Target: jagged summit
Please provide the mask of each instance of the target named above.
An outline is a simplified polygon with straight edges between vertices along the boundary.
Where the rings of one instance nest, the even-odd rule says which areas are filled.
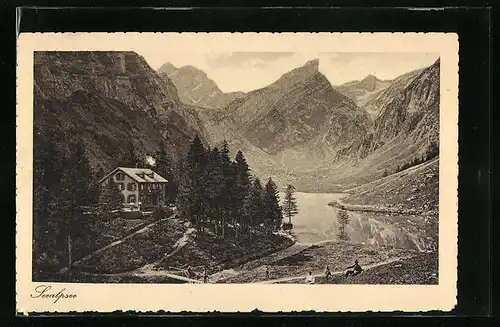
[[[191,65],[185,65],[178,69],[180,70],[187,73],[194,74],[206,77],[207,75],[204,71]]]
[[[319,67],[319,59],[313,59],[308,61],[301,67],[312,69],[317,71]]]
[[[378,82],[380,82],[380,80],[375,76],[371,74],[368,74],[364,79],[360,81],[360,86],[366,89],[367,91],[372,92],[374,91],[376,87]]]
[[[159,74],[164,73],[166,73],[168,76],[176,71],[177,71],[177,66],[176,68],[173,64],[166,62],[168,63],[164,63],[157,71]]]
[[[165,73],[175,86],[180,99],[183,103],[199,107],[210,108],[222,108],[235,99],[244,95],[244,93],[240,92],[223,93],[216,84],[214,80],[210,79],[206,72],[192,65],[186,65],[178,68],[167,62],[157,71],[161,75]]]

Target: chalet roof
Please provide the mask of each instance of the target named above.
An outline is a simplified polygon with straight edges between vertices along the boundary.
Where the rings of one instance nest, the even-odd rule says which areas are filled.
[[[100,182],[101,182],[114,173],[118,170],[122,171],[124,173],[137,182],[142,183],[165,183],[169,182],[166,179],[150,169],[144,168],[134,168],[122,167],[118,167],[102,178]]]

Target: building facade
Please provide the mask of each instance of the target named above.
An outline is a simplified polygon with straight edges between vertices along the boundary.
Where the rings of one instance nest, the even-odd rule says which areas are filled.
[[[146,210],[154,207],[165,202],[166,196],[166,185],[168,182],[166,179],[150,169],[144,168],[136,168],[118,167],[105,176],[100,180],[100,184],[105,188],[110,178],[115,184],[122,195],[123,206],[128,207],[133,209]]]

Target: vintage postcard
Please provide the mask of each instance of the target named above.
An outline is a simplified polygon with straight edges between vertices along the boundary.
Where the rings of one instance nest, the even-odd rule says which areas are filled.
[[[17,97],[17,220],[16,287],[18,312],[109,312],[117,310],[184,312],[248,312],[256,309],[266,312],[410,311],[451,310],[456,305],[457,259],[458,114],[458,36],[451,33],[22,33],[18,40]]]

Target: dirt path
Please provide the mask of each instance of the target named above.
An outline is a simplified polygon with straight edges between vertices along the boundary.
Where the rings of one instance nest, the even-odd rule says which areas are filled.
[[[202,281],[194,279],[188,278],[184,276],[177,275],[166,271],[151,271],[147,273],[143,273],[136,271],[127,272],[112,274],[106,274],[88,273],[82,272],[79,274],[86,276],[110,277],[128,277],[132,276],[141,277],[166,277],[191,283],[203,283]]]
[[[280,260],[294,255],[308,248],[314,244],[308,244],[296,243],[291,246],[282,250],[273,253],[267,256],[245,263],[241,265],[236,268],[223,270],[214,274],[209,277],[209,281],[219,283],[224,282],[225,279],[233,277],[242,273],[245,273],[252,270],[262,266],[267,265]]]
[[[254,282],[256,283],[261,284],[270,284],[279,283],[298,280],[306,278],[306,274],[302,276],[298,276],[282,278],[278,279],[266,280],[258,282]],[[363,268],[364,271],[372,269],[381,266],[397,262],[406,258],[400,257],[396,257],[398,258],[394,258],[380,262],[365,266]],[[323,271],[321,272],[317,272],[313,274],[311,275],[316,278],[325,276]],[[332,272],[332,276],[337,275],[343,275],[345,272],[345,270],[341,270],[343,271],[338,271]]]
[[[109,274],[81,273],[88,276],[125,277],[130,276],[145,277],[167,277],[191,283],[202,283],[202,281],[171,273],[171,272],[163,270],[154,270],[153,268],[162,260],[174,254],[187,244],[191,234],[196,230],[193,228],[188,228],[185,232],[176,242],[172,251],[168,253],[159,260],[155,262],[147,264],[132,271],[122,272],[123,273]],[[148,225],[134,233],[132,233],[119,240],[112,243],[88,255],[82,260],[87,259],[111,247],[116,245],[137,234],[145,232],[150,227],[166,219],[171,219],[174,215],[157,221]]]
[[[78,260],[72,264],[77,265],[83,261],[87,260],[98,254],[123,242],[129,239],[135,235],[140,234],[145,232],[151,227],[165,220],[174,218],[175,214],[174,214],[169,217],[161,219],[147,225],[136,231],[126,235],[119,239],[101,248],[94,251]],[[66,267],[62,269],[67,269],[67,267]]]

